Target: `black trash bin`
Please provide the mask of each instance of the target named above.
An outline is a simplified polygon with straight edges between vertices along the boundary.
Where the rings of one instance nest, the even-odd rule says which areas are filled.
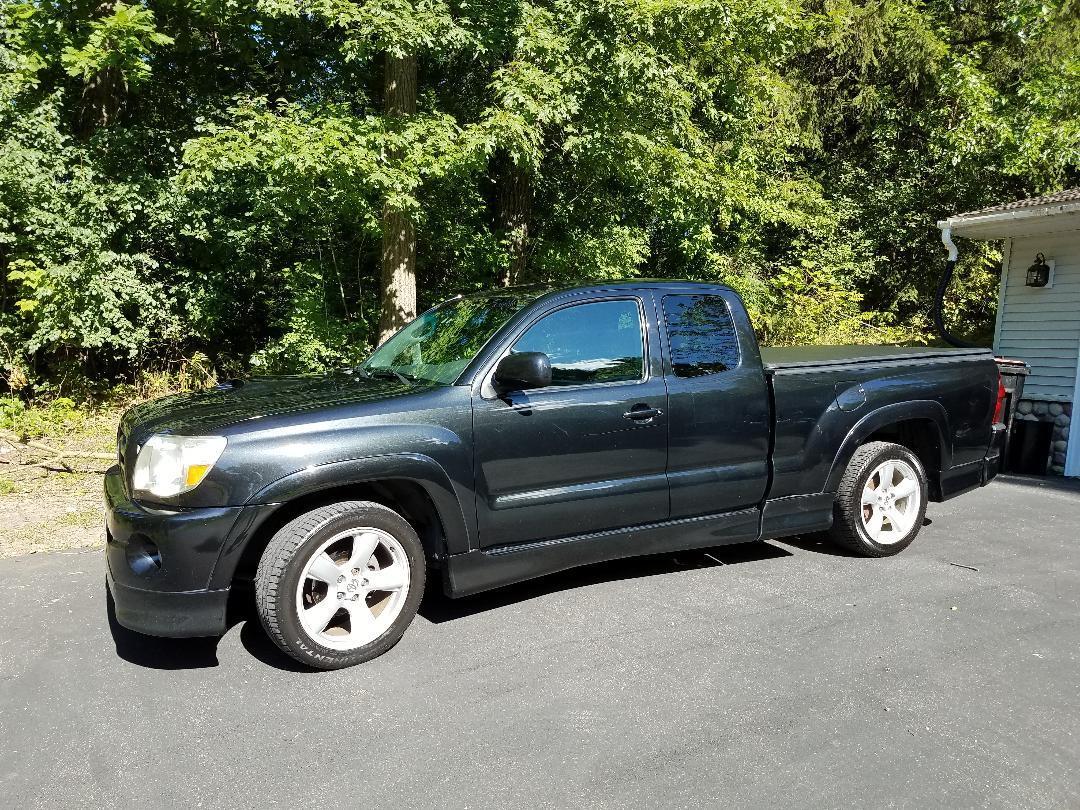
[[[1023,474],[1046,475],[1049,464],[1052,435],[1054,426],[1052,422],[1045,422],[1026,420],[1018,420],[1013,424],[1006,459],[1006,471]]]

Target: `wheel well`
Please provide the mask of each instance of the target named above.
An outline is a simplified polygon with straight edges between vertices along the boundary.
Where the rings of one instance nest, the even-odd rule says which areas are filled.
[[[885,441],[899,444],[907,448],[916,455],[928,474],[940,472],[942,459],[941,449],[941,441],[937,424],[931,419],[912,419],[899,422],[880,429],[866,438],[865,442],[878,441]],[[930,475],[932,480],[937,476]]]
[[[282,504],[256,531],[247,543],[233,574],[233,579],[252,580],[263,553],[273,536],[287,523],[300,515],[325,505],[350,500],[361,500],[379,503],[400,513],[415,529],[425,549],[429,564],[437,567],[445,552],[445,536],[443,526],[435,504],[421,485],[407,479],[390,479],[323,489]]]

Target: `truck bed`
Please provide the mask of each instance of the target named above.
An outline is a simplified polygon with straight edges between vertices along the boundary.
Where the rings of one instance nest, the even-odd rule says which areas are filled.
[[[843,345],[839,346],[801,346],[795,347],[761,348],[763,367],[769,372],[787,369],[845,366],[896,361],[915,361],[923,363],[935,360],[952,361],[971,358],[984,358],[989,355],[990,349],[974,348],[877,346],[871,345]]]
[[[858,423],[861,442],[869,438],[898,442],[921,452],[932,475],[942,475],[942,497],[948,494],[950,468],[970,469],[975,476],[992,438],[990,417],[996,398],[998,371],[991,350],[925,347],[855,346],[812,346],[761,350],[774,407],[773,477],[769,498],[786,498],[816,491],[834,492],[842,466],[833,462]]]

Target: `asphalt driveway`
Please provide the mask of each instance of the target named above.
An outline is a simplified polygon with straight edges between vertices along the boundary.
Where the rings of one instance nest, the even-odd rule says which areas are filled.
[[[596,566],[456,603],[433,594],[403,641],[382,659],[337,673],[301,672],[265,640],[256,620],[239,622],[221,641],[157,641],[109,625],[100,551],[35,555],[0,562],[0,804],[7,806],[440,806],[937,806],[1080,807],[1080,488],[1060,481],[1011,478],[944,505],[931,505],[923,536],[899,557],[879,561],[848,557],[811,542],[775,542]]]

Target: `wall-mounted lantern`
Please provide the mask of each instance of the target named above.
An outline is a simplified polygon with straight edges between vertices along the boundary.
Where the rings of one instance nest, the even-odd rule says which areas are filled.
[[[1025,286],[1040,288],[1047,286],[1050,279],[1050,268],[1045,259],[1043,253],[1038,253],[1033,264],[1027,269]]]

